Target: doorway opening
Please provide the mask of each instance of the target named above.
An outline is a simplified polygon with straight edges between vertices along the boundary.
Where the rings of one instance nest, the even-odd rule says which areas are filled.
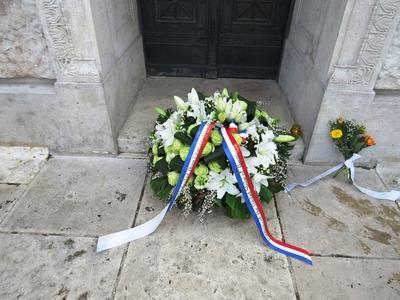
[[[147,74],[157,76],[178,76],[215,78],[219,77],[242,78],[256,78],[273,79],[277,77],[289,13],[291,6],[291,0],[139,0],[140,8]]]

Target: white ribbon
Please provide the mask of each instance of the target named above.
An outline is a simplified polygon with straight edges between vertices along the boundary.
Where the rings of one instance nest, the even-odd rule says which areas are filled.
[[[350,170],[350,174],[353,185],[360,191],[365,194],[371,197],[378,199],[386,200],[395,201],[400,198],[400,191],[394,190],[387,192],[379,192],[364,188],[360,186],[355,183],[355,172],[354,161],[362,157],[358,154],[354,154],[351,158],[340,164],[326,171],[321,174],[306,181],[302,183],[289,183],[286,188],[286,192],[290,192],[292,190],[297,186],[306,187],[327,176],[339,170],[345,165]]]

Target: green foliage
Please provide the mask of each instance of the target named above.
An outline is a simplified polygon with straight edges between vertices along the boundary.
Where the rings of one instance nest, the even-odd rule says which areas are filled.
[[[181,172],[184,162],[182,160],[179,156],[180,155],[177,155],[170,161],[169,166],[170,170],[175,170],[173,171]]]
[[[174,137],[183,143],[183,144],[190,145],[192,144],[193,140],[192,138],[183,132],[176,132],[174,135]]]
[[[227,215],[232,218],[239,219],[246,219],[250,217],[250,214],[247,207],[245,203],[241,203],[241,198],[226,193],[224,197],[225,201],[225,206]]]
[[[162,174],[166,174],[169,170],[169,167],[167,162],[165,158],[160,159],[162,160],[157,161],[154,167],[155,169],[156,170],[162,173]]]
[[[173,188],[174,187],[168,184],[167,176],[163,176],[151,180],[150,185],[155,195],[162,199],[163,200],[168,200],[169,196],[170,193]]]
[[[269,203],[271,200],[273,196],[273,192],[269,190],[269,188],[262,184],[261,187],[259,195],[261,200],[267,203]]]

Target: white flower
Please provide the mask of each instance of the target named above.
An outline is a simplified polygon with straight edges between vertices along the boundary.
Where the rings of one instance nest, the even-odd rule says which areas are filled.
[[[270,130],[262,124],[261,124],[257,117],[250,121],[251,122],[239,124],[239,130],[246,130],[247,134],[251,136],[257,140],[259,140],[260,136],[258,133],[259,130],[264,130],[262,131],[267,132]]]
[[[199,100],[198,94],[194,88],[193,87],[190,93],[188,93],[188,103],[191,110],[188,111],[188,116],[191,116],[197,119],[197,123],[200,123],[207,120],[207,115],[204,104],[203,102]]]
[[[268,130],[263,134],[261,136],[262,141],[256,146],[256,156],[247,158],[246,161],[249,165],[255,168],[261,165],[265,168],[268,168],[270,164],[275,164],[275,155],[277,155],[276,145],[273,141],[273,136],[274,138],[273,132]],[[251,172],[254,174],[256,173]]]
[[[234,184],[234,183],[238,182],[237,181],[235,177],[229,170],[230,169],[226,169],[219,173],[215,173],[217,172],[210,171],[209,176],[209,182],[207,188],[208,190],[212,191],[216,191],[218,199],[222,199],[226,192],[227,193],[233,195],[238,195],[240,192]]]
[[[258,194],[260,192],[261,186],[261,185],[268,186],[268,179],[269,177],[265,175],[263,175],[259,173],[255,173],[252,178],[252,181],[255,188]]]
[[[249,157],[251,153],[250,152],[245,146],[240,146],[243,157]]]
[[[160,138],[164,143],[165,146],[169,146],[172,145],[174,139],[174,135],[176,131],[176,126],[179,121],[180,123],[180,115],[178,112],[174,112],[168,119],[168,120],[161,124],[157,124],[155,127],[156,131],[156,136]]]
[[[257,172],[256,166],[257,168],[259,165],[257,161],[258,160],[252,159],[256,157],[245,157],[245,160],[248,171],[251,174],[256,174]]]

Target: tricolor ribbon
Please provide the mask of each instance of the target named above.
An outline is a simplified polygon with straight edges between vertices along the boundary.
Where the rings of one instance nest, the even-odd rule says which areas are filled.
[[[200,125],[183,166],[177,183],[166,207],[156,216],[152,219],[136,227],[99,237],[96,251],[98,252],[119,246],[134,240],[142,238],[154,232],[158,227],[164,218],[166,214],[172,207],[182,190],[188,180],[193,173],[196,166],[200,158],[204,148],[211,134],[211,132],[215,125],[215,123],[209,123],[205,122]]]
[[[387,192],[379,192],[368,189],[360,186],[355,183],[355,172],[354,161],[362,157],[357,154],[353,154],[353,156],[347,160],[340,164],[336,166],[329,169],[321,174],[314,177],[302,183],[289,183],[287,186],[286,191],[289,192],[298,186],[307,187],[314,183],[331,174],[339,170],[345,166],[350,170],[350,177],[354,186],[361,192],[369,196],[377,199],[395,201],[400,198],[400,191],[394,190]]]
[[[311,252],[307,250],[285,243],[275,238],[270,232],[267,224],[267,220],[261,203],[256,192],[249,173],[242,153],[239,145],[233,136],[231,130],[224,128],[220,128],[223,139],[223,149],[229,160],[231,167],[238,182],[240,190],[248,208],[263,240],[271,249],[304,262],[308,264],[312,265],[312,260],[310,256]]]
[[[271,249],[309,264],[312,264],[312,262],[309,251],[283,242],[277,239],[271,234],[267,225],[267,220],[261,203],[253,185],[239,145],[233,136],[233,132],[237,132],[237,127],[231,124],[229,129],[223,128],[220,129],[223,137],[223,149],[228,158],[247,206],[263,240]],[[177,183],[171,196],[168,204],[157,216],[143,224],[133,228],[99,237],[97,248],[97,252],[103,251],[129,242],[147,236],[156,230],[173,204],[180,194],[183,188],[192,174],[201,156],[203,150],[210,137],[211,132],[216,123],[205,122],[200,125],[185,161]]]

